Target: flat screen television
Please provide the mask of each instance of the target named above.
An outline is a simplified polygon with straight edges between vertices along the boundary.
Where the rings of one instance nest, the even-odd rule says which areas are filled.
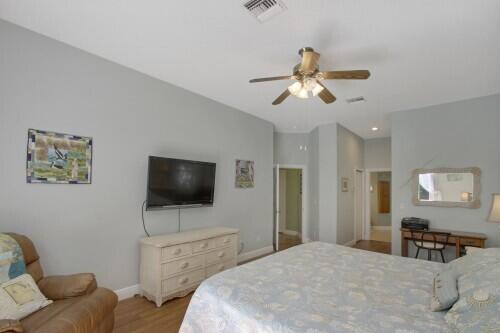
[[[157,209],[181,208],[205,206],[213,206],[214,198],[215,175],[216,167],[215,163],[149,156],[146,210]]]

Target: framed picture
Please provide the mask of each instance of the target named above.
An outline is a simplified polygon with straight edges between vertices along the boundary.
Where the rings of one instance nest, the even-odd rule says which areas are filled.
[[[90,184],[92,172],[92,138],[32,129],[28,129],[27,158],[27,183],[64,184]]]
[[[341,191],[344,192],[348,192],[349,180],[347,177],[342,177],[341,180]]]
[[[254,162],[246,160],[236,160],[236,165],[235,188],[254,188]]]

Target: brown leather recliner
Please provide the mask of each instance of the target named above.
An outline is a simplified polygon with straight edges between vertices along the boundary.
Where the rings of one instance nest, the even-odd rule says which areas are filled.
[[[108,289],[97,287],[97,283],[93,274],[87,273],[64,276],[58,276],[44,277],[38,254],[31,240],[25,236],[12,233],[8,233],[21,245],[26,265],[27,271],[37,283],[42,293],[54,302],[48,306],[19,321],[7,320],[0,320],[0,333],[16,333],[20,332],[33,333],[111,333],[114,325],[114,309],[117,304],[117,295]]]

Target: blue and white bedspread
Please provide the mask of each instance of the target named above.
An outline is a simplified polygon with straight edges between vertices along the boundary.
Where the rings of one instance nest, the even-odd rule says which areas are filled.
[[[445,312],[430,312],[430,306],[434,273],[442,269],[442,264],[376,253],[320,242],[314,242],[298,246],[218,274],[204,281],[194,294],[183,322],[180,332],[185,333],[214,332],[241,333],[245,332],[312,333],[328,332],[385,333],[393,332],[402,333],[422,332],[429,333],[450,332],[444,320]]]

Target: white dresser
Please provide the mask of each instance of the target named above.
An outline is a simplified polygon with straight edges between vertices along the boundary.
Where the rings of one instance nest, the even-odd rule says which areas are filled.
[[[140,276],[140,283],[142,294],[148,299],[155,302],[158,307],[171,298],[184,296],[195,289],[205,279],[223,270],[236,266],[239,240],[239,230],[225,227],[213,227],[209,228],[203,228],[172,234],[168,234],[141,239]]]

